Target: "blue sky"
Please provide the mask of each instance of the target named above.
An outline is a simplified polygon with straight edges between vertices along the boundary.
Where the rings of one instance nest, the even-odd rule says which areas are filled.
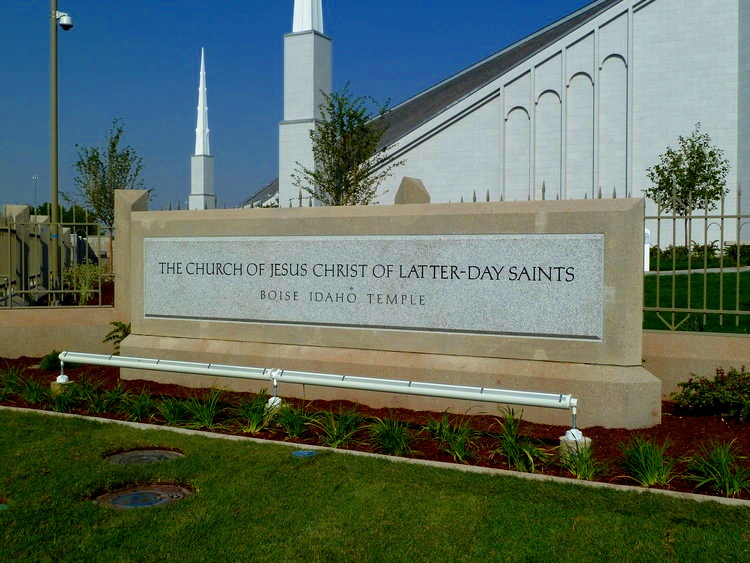
[[[234,207],[277,175],[278,124],[282,117],[283,35],[291,31],[293,0],[200,0],[132,0],[120,3],[98,0],[58,0],[58,10],[73,15],[75,26],[71,32],[59,31],[60,192],[73,192],[73,164],[78,156],[76,146],[102,146],[113,118],[123,118],[127,131],[123,139],[143,158],[145,187],[154,188],[151,209],[186,203],[190,188],[190,157],[193,151],[200,49],[205,46],[211,147],[215,159],[216,191],[220,207]],[[591,0],[511,0],[450,2],[445,0],[323,0],[326,33],[334,40],[334,89],[340,89],[348,80],[355,95],[370,95],[395,105],[585,5]],[[36,199],[40,204],[49,198],[49,3],[45,0],[4,0],[2,12],[5,24],[0,37],[4,63],[0,102],[0,203],[35,203],[34,175],[38,175]]]

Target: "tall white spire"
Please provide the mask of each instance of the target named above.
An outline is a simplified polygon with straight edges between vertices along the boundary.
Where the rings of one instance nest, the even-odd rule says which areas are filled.
[[[293,26],[293,32],[316,31],[322,34],[324,33],[323,20],[322,0],[295,0]]]
[[[201,155],[210,156],[210,150],[208,120],[208,113],[206,87],[205,60],[204,47],[201,50],[201,59],[199,81],[199,98],[197,112],[196,141],[195,146],[195,155]]]
[[[323,34],[322,0],[295,0],[294,8],[293,31],[284,37],[284,120],[280,123],[279,138],[279,205],[284,208],[298,200],[299,190],[293,183],[293,175],[299,166],[313,170],[316,166],[310,134],[320,116],[320,107],[324,100],[323,92],[330,93],[332,86],[332,40]]]
[[[201,59],[199,85],[199,97],[197,117],[195,152],[191,159],[191,191],[188,203],[190,210],[197,210],[214,209],[216,205],[216,198],[214,190],[214,179],[213,158],[210,153],[208,124],[204,48],[201,52]]]

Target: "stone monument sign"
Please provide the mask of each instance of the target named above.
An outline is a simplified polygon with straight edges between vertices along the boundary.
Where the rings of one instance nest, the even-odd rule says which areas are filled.
[[[580,400],[579,424],[638,427],[654,425],[660,417],[660,382],[641,366],[643,202],[637,199],[614,200],[453,204],[424,204],[338,208],[215,210],[196,212],[132,212],[129,225],[131,334],[122,344],[122,355],[127,355],[513,389],[574,394]],[[289,385],[280,392],[310,398],[344,398],[379,406],[465,410],[473,405],[422,398]],[[531,408],[524,412],[525,419],[567,424],[567,414]],[[186,376],[179,383],[195,385],[227,385],[227,381],[209,382]],[[125,375],[175,381],[175,375],[142,373]],[[252,383],[236,382],[235,388],[253,387]]]

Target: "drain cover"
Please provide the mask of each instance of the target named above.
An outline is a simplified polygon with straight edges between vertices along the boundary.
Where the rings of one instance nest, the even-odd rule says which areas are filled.
[[[146,485],[148,486],[130,487],[101,496],[95,500],[100,504],[124,509],[135,508],[145,508],[163,505],[172,502],[176,501],[191,495],[191,491],[182,487],[171,485]]]
[[[181,453],[169,450],[148,449],[144,450],[138,449],[114,454],[106,458],[110,463],[117,464],[147,464],[171,460],[184,456]]]
[[[316,451],[306,450],[297,450],[290,454],[294,457],[302,458],[307,457],[312,457],[318,454],[317,453]]]

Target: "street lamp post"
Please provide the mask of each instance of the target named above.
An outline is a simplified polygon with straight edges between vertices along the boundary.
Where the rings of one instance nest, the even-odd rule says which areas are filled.
[[[37,182],[39,178],[35,173],[32,177],[32,179],[34,182],[34,213],[35,215],[37,211],[36,209],[38,205],[37,198]]]
[[[50,278],[49,289],[54,290],[58,288],[60,273],[59,253],[58,180],[58,68],[57,43],[57,27],[58,23],[66,31],[72,29],[73,23],[69,15],[57,11],[57,0],[50,0],[50,200],[51,209]]]

